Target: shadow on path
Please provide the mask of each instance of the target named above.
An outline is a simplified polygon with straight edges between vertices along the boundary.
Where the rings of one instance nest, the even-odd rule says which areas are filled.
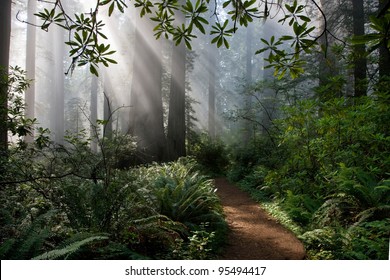
[[[218,178],[214,180],[217,188],[217,193],[220,197],[230,230],[228,237],[228,243],[220,259],[233,260],[252,260],[256,259],[267,260],[297,260],[305,258],[305,250],[301,242],[295,236],[295,235],[281,225],[261,208],[259,204],[251,199],[249,195],[230,183],[224,178]]]

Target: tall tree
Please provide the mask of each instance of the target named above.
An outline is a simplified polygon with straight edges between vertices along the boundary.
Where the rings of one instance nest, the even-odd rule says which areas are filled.
[[[186,47],[183,39],[181,43],[172,47],[172,57],[171,86],[169,103],[168,126],[168,132],[167,136],[168,146],[168,151],[169,159],[173,160],[186,155],[185,138],[186,140],[185,113],[185,82],[186,72],[185,68],[186,62]],[[179,12],[177,15],[177,20],[180,27],[184,21],[184,14]]]
[[[379,49],[379,74],[381,77],[386,76],[390,76],[390,51],[388,47],[387,47],[389,39],[388,39],[383,42]],[[379,11],[377,17],[380,18],[384,18],[387,12],[388,13],[389,13],[390,5],[390,1],[386,0],[379,0]],[[387,32],[389,32],[389,26],[387,26]]]
[[[108,75],[104,75],[104,82],[103,80],[104,88],[104,104],[103,113],[104,119],[106,122],[104,126],[104,137],[110,138],[112,137],[113,129],[113,100],[112,95],[113,97],[113,91],[111,83],[109,78]]]
[[[336,75],[336,61],[330,47],[333,42],[332,37],[328,36],[328,35],[325,31],[319,41],[326,53],[319,53],[319,86],[323,86],[329,83],[329,78]],[[325,28],[332,30],[333,25],[333,21],[331,21],[329,15],[333,14],[334,4],[326,0],[321,0],[321,8],[323,13],[326,17],[326,19],[320,18],[322,23],[320,27],[320,32],[323,32]],[[324,100],[327,98],[323,95],[319,96],[320,100]]]
[[[208,131],[210,139],[215,139],[216,135],[216,96],[217,74],[219,52],[215,46],[210,43],[206,45],[205,51],[207,59],[206,66],[207,71],[206,71],[208,78]],[[216,7],[216,1],[213,6],[210,7],[210,18],[215,24],[215,17],[212,16],[215,11]],[[209,38],[205,37],[210,41],[214,38],[210,34]],[[212,32],[212,28],[210,26],[208,33]]]
[[[25,96],[26,109],[25,112],[26,117],[30,119],[35,119],[35,82],[34,84],[35,76],[35,70],[36,62],[35,64],[36,36],[36,16],[33,14],[36,13],[36,0],[29,0],[27,9],[28,11],[28,22],[32,24],[27,25],[27,36],[26,43],[27,41],[26,52],[26,78],[32,81],[26,91]],[[34,130],[32,130],[30,135],[29,133],[25,138],[25,142],[32,142],[34,138]]]
[[[90,95],[91,93],[90,100],[90,115],[91,135],[91,139],[92,139],[91,143],[91,147],[92,151],[96,152],[97,150],[97,139],[99,135],[98,136],[97,126],[98,106],[98,79],[95,75],[91,75],[91,86]]]
[[[209,45],[208,48],[208,86],[208,131],[209,135],[213,140],[216,136],[216,108],[215,104],[216,100],[216,90],[217,68],[217,62],[218,50],[213,45]]]
[[[365,53],[365,45],[355,45],[354,48],[354,91],[356,97],[363,96],[367,94],[367,61]],[[365,23],[364,0],[353,0],[352,3],[353,30],[353,34],[357,36],[363,35],[365,34],[364,25]]]
[[[65,125],[64,116],[65,103],[64,94],[64,76],[65,71],[64,64],[64,57],[65,53],[64,42],[65,35],[64,30],[56,26],[52,26],[54,27],[48,32],[52,32],[51,37],[53,41],[52,48],[52,53],[53,67],[51,77],[52,81],[51,86],[51,99],[50,126],[51,130],[54,134],[54,139],[56,143],[62,144],[64,140],[64,123]]]
[[[249,88],[252,83],[252,79],[253,65],[252,63],[253,53],[252,45],[254,28],[253,25],[249,25],[246,31],[246,68],[245,85],[246,89],[250,89]],[[248,143],[251,137],[252,133],[252,124],[249,120],[245,122],[244,143]],[[245,109],[247,112],[251,112],[252,108],[252,99],[250,94],[245,95]]]
[[[8,74],[9,62],[10,36],[11,30],[11,0],[3,0],[0,5],[0,153],[6,152],[8,147],[7,118],[7,111],[8,89],[7,82],[6,78]]]
[[[261,122],[262,132],[269,135],[269,129],[271,128],[273,119],[275,118],[276,110],[276,99],[275,97],[276,93],[272,85],[274,84],[275,78],[273,70],[269,68],[265,68],[263,71],[263,80],[266,86],[263,90],[261,98],[258,101],[262,109]],[[264,33],[264,37],[268,39],[272,37],[273,35],[272,25],[272,21],[268,21],[263,24]],[[267,56],[269,54],[264,54]]]
[[[153,25],[149,19],[141,18],[137,16],[136,23],[133,69],[134,69],[131,90],[130,117],[130,133],[137,138],[138,146],[143,155],[141,159],[143,162],[160,161],[164,160],[166,143],[163,122],[163,111],[161,87],[162,72],[161,59],[161,41],[155,39],[153,33]]]

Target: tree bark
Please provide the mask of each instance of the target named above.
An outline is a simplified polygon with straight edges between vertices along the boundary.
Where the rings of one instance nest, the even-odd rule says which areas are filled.
[[[186,147],[185,143],[186,135],[186,127],[185,122],[186,118],[185,111],[185,92],[186,62],[186,47],[183,39],[181,43],[177,46],[173,44],[172,48],[171,85],[169,102],[168,125],[168,132],[167,136],[168,146],[168,154],[169,160],[175,160],[186,155]],[[177,22],[181,27],[185,20],[183,13],[178,13],[176,18]]]
[[[97,148],[98,138],[99,137],[97,128],[98,98],[98,78],[94,75],[92,75],[91,80],[91,90],[90,111],[90,116],[91,136],[91,140],[92,138],[91,145],[91,149],[93,152],[97,152]]]
[[[7,85],[9,62],[10,37],[11,29],[11,0],[3,0],[0,6],[0,154],[6,154],[8,146],[7,113],[8,87]]]
[[[354,49],[354,87],[355,97],[364,96],[367,94],[367,75],[366,77],[367,69],[367,60],[365,54],[365,45],[355,45],[353,51]],[[364,0],[352,0],[353,30],[354,35],[359,36],[365,34],[364,25],[364,15],[365,17],[364,8]]]
[[[388,47],[387,46],[388,40],[387,40],[380,46],[379,51],[379,73],[380,77],[389,76],[390,76],[390,51]],[[386,13],[390,6],[390,1],[386,0],[380,0],[379,3],[379,10],[378,17],[380,18],[384,17]]]
[[[209,50],[208,53],[209,57],[208,62],[209,60],[208,75],[209,80],[208,83],[208,121],[209,135],[211,139],[215,139],[216,135],[216,119],[215,114],[216,108],[215,104],[216,94],[216,81],[217,61],[217,57],[218,51],[215,45],[208,45]]]
[[[142,162],[163,161],[165,154],[166,142],[163,123],[163,113],[161,83],[162,78],[161,51],[161,41],[155,39],[153,33],[153,26],[150,20],[137,17],[134,52],[135,52],[134,61],[134,72],[131,90],[130,125],[129,132],[138,139],[137,140],[140,159]]]
[[[246,33],[246,75],[245,79],[246,85],[246,89],[248,90],[252,83],[252,77],[253,67],[252,63],[253,53],[252,47],[253,33],[253,25],[249,25],[247,28]],[[252,132],[252,122],[250,121],[245,121],[244,143],[248,144],[251,138]],[[252,99],[250,94],[245,95],[245,111],[250,115],[251,115],[252,105]]]
[[[28,0],[28,22],[32,24],[27,26],[27,31],[26,62],[26,78],[31,81],[31,82],[25,94],[25,102],[26,106],[25,113],[26,118],[33,119],[35,118],[35,69],[36,63],[35,59],[36,43],[36,27],[34,26],[36,22],[36,16],[33,14],[36,13],[36,0]],[[30,134],[26,135],[25,140],[28,144],[34,141],[34,127]]]
[[[168,133],[167,137],[168,143],[169,159],[173,160],[186,155],[185,139],[186,135],[185,118],[185,79],[186,49],[184,42],[182,42],[177,46],[173,46],[172,62],[171,85],[169,104],[168,125]]]
[[[106,73],[107,69],[104,69],[103,72],[104,73],[103,78],[103,91],[104,95],[103,108],[103,117],[106,123],[104,125],[103,136],[109,139],[111,139],[113,135],[113,112],[115,109],[113,105],[114,103],[114,94],[113,89],[110,78],[107,72]]]
[[[64,144],[64,109],[65,105],[64,94],[64,79],[65,75],[64,62],[64,56],[65,52],[64,43],[64,32],[62,28],[53,25],[53,29],[49,32],[54,32],[53,35],[54,40],[53,49],[53,58],[54,62],[52,92],[53,90],[52,101],[51,124],[54,135],[55,142],[59,144]]]

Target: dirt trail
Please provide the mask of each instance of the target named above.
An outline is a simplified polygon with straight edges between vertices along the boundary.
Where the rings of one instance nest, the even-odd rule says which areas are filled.
[[[230,228],[230,232],[228,236],[228,243],[224,252],[220,258],[230,260],[252,260],[256,259],[269,260],[295,260],[304,259],[305,255],[305,251],[302,244],[291,232],[286,229],[268,214],[260,208],[259,204],[252,200],[249,195],[239,189],[223,178],[217,178],[214,183],[218,189],[217,192],[221,200],[228,224]]]

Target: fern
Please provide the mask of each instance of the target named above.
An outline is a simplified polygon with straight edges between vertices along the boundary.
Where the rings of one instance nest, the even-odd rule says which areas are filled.
[[[73,243],[63,248],[59,249],[52,250],[48,252],[46,252],[38,256],[33,258],[35,260],[51,260],[63,258],[66,259],[71,255],[78,251],[83,246],[92,243],[96,241],[105,240],[109,239],[108,238],[107,236],[93,236]]]
[[[44,247],[46,242],[53,234],[49,228],[50,219],[55,215],[56,211],[53,210],[39,216],[23,230],[20,235],[6,240],[3,243],[0,247],[0,257],[3,259],[29,259],[38,253],[42,251]]]

